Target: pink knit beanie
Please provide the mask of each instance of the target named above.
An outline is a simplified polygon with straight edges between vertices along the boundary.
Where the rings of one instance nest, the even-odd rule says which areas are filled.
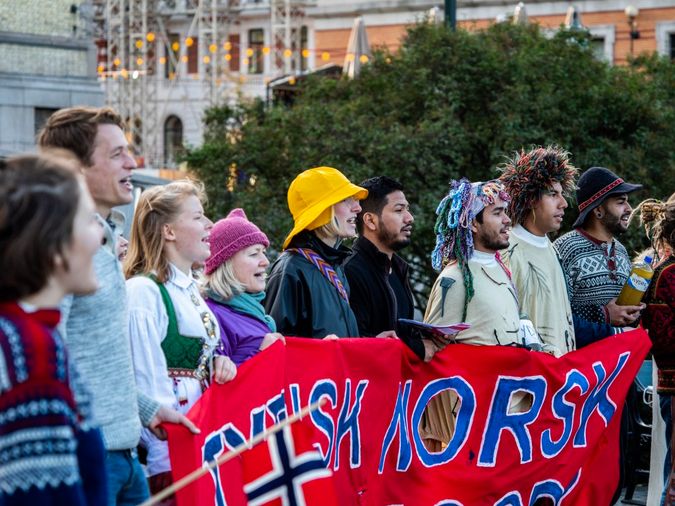
[[[242,208],[236,208],[229,213],[226,218],[219,220],[214,226],[211,231],[209,239],[211,250],[211,256],[206,260],[205,267],[205,274],[210,274],[239,251],[252,245],[261,244],[268,248],[269,241],[266,235],[254,224],[248,220]]]

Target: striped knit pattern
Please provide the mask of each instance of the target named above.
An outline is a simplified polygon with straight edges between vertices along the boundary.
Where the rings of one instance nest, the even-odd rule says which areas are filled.
[[[33,317],[26,317],[18,307],[2,304],[0,308],[0,504],[13,504],[10,498],[18,491],[42,490],[48,487],[73,486],[81,479],[78,468],[76,435],[81,429],[81,418],[70,383],[70,369],[63,341],[53,327]],[[58,312],[43,312],[55,325],[58,320]],[[72,490],[71,500],[74,505],[80,491]]]
[[[576,316],[595,323],[609,323],[604,307],[612,298],[617,297],[629,274],[631,266],[628,254],[624,246],[616,239],[611,243],[597,244],[586,237],[577,230],[573,230],[557,239],[554,244],[559,255],[568,290],[572,312]],[[615,275],[613,280],[608,264],[609,252],[614,247],[614,259],[616,266]]]
[[[335,287],[339,294],[345,301],[349,300],[347,292],[335,269],[314,251],[308,248],[291,248],[286,251],[289,251],[300,254],[306,258],[310,262],[317,267],[324,277]]]

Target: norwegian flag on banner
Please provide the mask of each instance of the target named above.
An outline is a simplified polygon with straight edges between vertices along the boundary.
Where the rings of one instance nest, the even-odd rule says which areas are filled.
[[[450,345],[426,365],[399,341],[391,339],[342,339],[334,341],[288,338],[286,346],[279,342],[242,364],[234,381],[210,387],[188,415],[202,431],[196,436],[180,425],[167,426],[174,481],[236,448],[315,402],[324,401],[320,407],[266,440],[216,468],[177,493],[179,506],[310,505],[371,506],[526,506],[548,497],[555,505],[596,506],[610,503],[618,482],[620,422],[625,396],[651,345],[647,334],[640,329],[605,339],[559,358],[514,347]],[[424,413],[431,400],[443,391],[453,391],[460,400],[454,406],[455,427],[446,446],[436,451],[425,446]],[[511,396],[529,394],[531,401],[524,410],[510,411]]]
[[[301,421],[285,427],[280,431],[269,437],[267,441],[254,447],[243,456],[243,487],[249,505],[290,506],[302,506],[316,504],[331,506],[338,504],[332,484],[332,472],[326,466],[320,452],[311,444],[311,432]]]

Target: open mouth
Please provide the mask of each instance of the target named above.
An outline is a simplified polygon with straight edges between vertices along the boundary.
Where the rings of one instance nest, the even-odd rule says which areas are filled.
[[[351,225],[355,225],[356,223],[356,216],[353,217],[348,219],[347,218],[347,223]]]
[[[125,187],[128,191],[132,191],[133,190],[133,186],[131,180],[131,176],[124,178],[119,181],[121,185]]]

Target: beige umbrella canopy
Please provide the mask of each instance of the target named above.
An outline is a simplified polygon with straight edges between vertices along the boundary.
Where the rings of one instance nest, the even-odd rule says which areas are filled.
[[[349,78],[353,78],[358,75],[363,64],[367,63],[372,56],[369,45],[367,35],[363,18],[359,16],[355,20],[350,35],[343,67],[343,74],[348,76]]]

